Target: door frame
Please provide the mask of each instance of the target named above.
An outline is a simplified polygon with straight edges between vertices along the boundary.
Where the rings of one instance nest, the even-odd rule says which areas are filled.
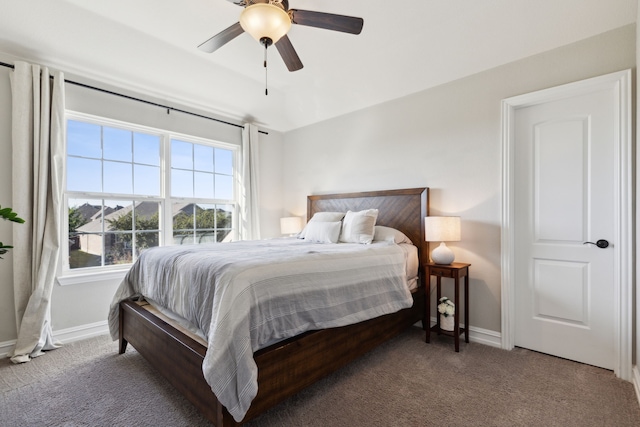
[[[619,377],[630,382],[632,378],[632,361],[633,245],[633,197],[632,138],[631,69],[609,74],[509,98],[502,100],[502,209],[501,232],[501,315],[501,347],[510,350],[514,348],[515,338],[515,289],[514,285],[515,271],[514,264],[515,238],[514,229],[515,201],[514,192],[515,114],[517,109],[588,92],[613,88],[617,94],[616,116],[618,128],[616,132],[614,154],[617,167],[614,214],[617,220],[614,226],[614,282],[614,373]]]

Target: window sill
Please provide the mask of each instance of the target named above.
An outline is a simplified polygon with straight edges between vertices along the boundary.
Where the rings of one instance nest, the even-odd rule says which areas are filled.
[[[63,286],[81,284],[85,284],[104,281],[121,281],[125,276],[129,270],[130,266],[125,269],[112,270],[104,271],[106,270],[64,275],[56,278],[59,285]]]

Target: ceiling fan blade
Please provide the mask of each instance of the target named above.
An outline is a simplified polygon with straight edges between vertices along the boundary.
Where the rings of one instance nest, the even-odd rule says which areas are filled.
[[[296,24],[308,26],[354,34],[359,34],[362,30],[364,22],[362,18],[339,15],[313,11],[291,9],[292,15],[292,22]]]
[[[238,36],[244,32],[244,30],[238,22],[212,37],[203,43],[198,46],[198,50],[199,49],[205,52],[211,53],[218,49]]]
[[[303,65],[287,35],[284,35],[275,45],[277,49],[285,63],[289,71],[293,72],[302,69]]]

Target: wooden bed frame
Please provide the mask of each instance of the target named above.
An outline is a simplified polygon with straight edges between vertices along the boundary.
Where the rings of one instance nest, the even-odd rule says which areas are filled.
[[[413,307],[353,325],[308,332],[260,350],[253,354],[258,368],[258,393],[242,422],[252,419],[291,396],[403,331],[418,321],[422,321],[425,328],[424,309],[425,298],[424,287],[420,285],[413,294],[414,302]],[[176,388],[207,418],[218,427],[240,426],[218,401],[203,376],[202,365],[206,350],[205,344],[188,335],[134,301],[122,301],[119,310],[120,354],[124,353],[128,342]],[[424,240],[424,217],[428,215],[428,188],[415,188],[411,189],[327,195],[314,195],[308,197],[307,215],[308,219],[317,211],[355,211],[372,208],[380,209],[377,224],[395,228],[405,233],[418,248],[421,266],[428,260],[427,244]],[[423,268],[419,267],[421,284],[423,280]]]

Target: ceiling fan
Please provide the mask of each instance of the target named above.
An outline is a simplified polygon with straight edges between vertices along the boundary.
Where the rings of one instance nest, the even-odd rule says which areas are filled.
[[[244,32],[248,33],[265,47],[265,69],[266,67],[266,49],[273,43],[276,47],[289,71],[296,71],[304,67],[287,35],[292,24],[308,26],[353,34],[360,34],[364,23],[362,18],[313,11],[289,9],[289,0],[227,0],[244,8],[237,23],[217,34],[198,46],[200,50],[210,53],[218,49]]]

